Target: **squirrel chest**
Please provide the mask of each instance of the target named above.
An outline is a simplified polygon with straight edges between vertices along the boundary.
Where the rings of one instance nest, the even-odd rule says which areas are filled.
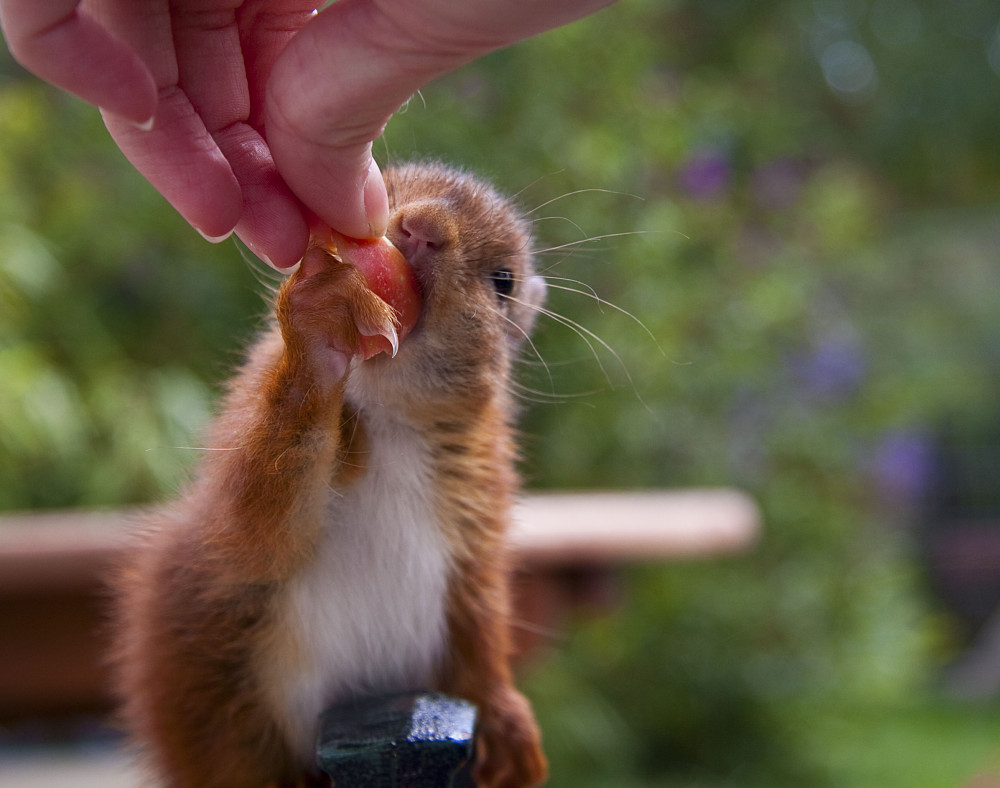
[[[274,695],[269,700],[288,738],[306,755],[314,745],[318,714],[330,703],[355,693],[403,690],[425,686],[435,673],[446,646],[445,603],[451,560],[449,546],[439,528],[432,501],[432,480],[428,478],[429,459],[427,442],[410,427],[382,420],[367,420],[365,455],[356,458],[365,468],[346,487],[329,489],[315,554],[301,573],[289,582],[275,600],[273,637],[264,642],[270,652],[262,663],[279,675],[266,677]]]

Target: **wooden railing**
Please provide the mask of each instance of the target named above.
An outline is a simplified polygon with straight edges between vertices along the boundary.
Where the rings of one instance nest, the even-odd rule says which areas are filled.
[[[0,515],[0,722],[31,716],[51,716],[105,712],[110,703],[104,670],[106,590],[102,578],[121,549],[137,511],[67,511]],[[594,493],[529,495],[519,507],[511,539],[517,555],[518,575],[515,581],[519,654],[524,655],[551,638],[572,608],[608,608],[619,601],[616,582],[621,570],[629,565],[719,556],[747,550],[759,536],[759,513],[753,501],[739,491],[714,489],[664,492]]]

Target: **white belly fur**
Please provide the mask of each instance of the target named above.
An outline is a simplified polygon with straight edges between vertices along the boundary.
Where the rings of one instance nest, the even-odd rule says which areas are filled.
[[[425,687],[443,653],[446,638],[445,599],[450,559],[448,546],[436,524],[426,474],[426,448],[419,437],[406,429],[382,426],[368,431],[367,472],[341,496],[331,491],[326,511],[326,525],[314,562],[290,584],[280,599],[276,637],[270,644],[278,658],[269,661],[263,685],[271,689],[270,702],[293,751],[307,763],[312,763],[318,716],[329,703],[359,693]]]

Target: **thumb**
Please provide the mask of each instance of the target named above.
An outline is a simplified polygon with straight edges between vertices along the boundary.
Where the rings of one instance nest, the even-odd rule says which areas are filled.
[[[609,0],[415,0],[384,4],[374,0],[338,0],[313,18],[288,44],[271,71],[266,98],[266,136],[277,168],[293,192],[322,219],[345,235],[360,237],[383,234],[387,223],[387,200],[382,180],[372,160],[370,143],[380,135],[392,114],[417,90],[430,81],[490,51],[586,15],[608,4]]]
[[[401,77],[379,35],[370,3],[340,0],[318,15],[290,41],[272,70],[267,86],[265,124],[267,141],[278,171],[297,197],[322,220],[345,235],[359,238],[384,236],[388,220],[388,200],[381,172],[372,157],[372,141],[379,137],[392,114],[427,80],[423,74]],[[384,41],[391,42],[393,35],[387,32]]]

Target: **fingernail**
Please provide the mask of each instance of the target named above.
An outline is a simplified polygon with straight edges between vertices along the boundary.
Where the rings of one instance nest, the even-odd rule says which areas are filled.
[[[379,238],[387,234],[389,210],[387,193],[381,173],[376,162],[371,160],[363,189],[364,206],[369,229],[369,236],[373,238]]]
[[[106,122],[112,122],[117,121],[122,123],[135,130],[142,132],[149,132],[155,127],[155,114],[143,121],[138,121],[120,114],[118,114],[100,107],[101,113]]]
[[[282,268],[276,265],[267,255],[263,254],[258,251],[252,252],[263,262],[268,266],[276,270],[287,270],[287,268]]]
[[[233,230],[230,231],[220,236],[212,236],[204,232],[197,227],[193,227],[198,233],[203,238],[210,243],[217,244],[224,242],[232,236]]]
[[[277,265],[269,256],[253,246],[243,239],[240,239],[245,243],[252,254],[272,269],[283,272],[287,272],[292,268],[298,265],[301,261],[299,260],[283,266]]]
[[[140,122],[129,121],[137,130],[144,132],[149,132],[154,128],[155,120],[155,115],[149,117],[146,121],[140,123]]]

